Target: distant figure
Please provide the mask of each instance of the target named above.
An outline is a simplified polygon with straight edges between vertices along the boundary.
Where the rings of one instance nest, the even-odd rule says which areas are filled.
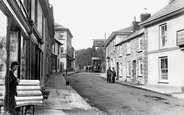
[[[91,66],[89,66],[89,72],[91,72]]]
[[[112,83],[115,83],[115,79],[116,75],[115,68],[113,66],[112,75]]]
[[[88,67],[87,65],[85,69],[86,71],[87,73],[88,71]]]
[[[16,105],[15,96],[17,96],[17,85],[18,85],[20,81],[15,74],[15,73],[18,69],[19,67],[19,63],[16,61],[15,61],[11,63],[11,68],[9,72],[9,78],[8,76],[9,80],[9,101],[8,105],[9,107],[9,111],[10,115],[17,115],[16,108],[15,110]]]
[[[107,71],[107,83],[111,83],[111,67],[109,67]]]

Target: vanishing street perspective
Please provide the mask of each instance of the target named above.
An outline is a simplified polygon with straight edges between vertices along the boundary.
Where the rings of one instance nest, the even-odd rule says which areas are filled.
[[[184,12],[184,0],[162,0],[162,2],[158,0],[128,0],[66,0],[0,0],[0,115],[184,115]]]

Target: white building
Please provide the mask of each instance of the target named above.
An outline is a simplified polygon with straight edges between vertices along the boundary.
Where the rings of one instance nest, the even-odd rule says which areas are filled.
[[[182,88],[184,88],[184,72],[183,68],[184,62],[184,53],[182,50],[184,43],[184,11],[184,0],[171,0],[169,4],[163,8],[144,22],[140,23],[145,29],[145,36],[147,47],[145,47],[145,52],[147,59],[145,63],[145,67],[147,70],[147,72],[145,72],[145,76],[147,76],[147,83],[152,86],[168,88],[169,90],[173,89],[175,91],[182,91]]]
[[[73,36],[69,29],[63,26],[56,23],[55,24],[55,38],[64,45],[60,46],[60,67],[61,71],[68,69],[67,70],[69,71],[74,69],[74,58],[75,60],[74,53],[75,51],[73,47],[72,46],[72,40]]]

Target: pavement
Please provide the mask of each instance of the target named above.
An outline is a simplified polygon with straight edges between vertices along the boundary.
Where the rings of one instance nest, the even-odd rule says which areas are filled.
[[[150,85],[143,85],[131,83],[120,80],[116,80],[116,83],[119,84],[132,87],[140,89],[149,91],[165,95],[170,96],[175,98],[184,100],[184,92],[178,91],[180,90],[173,89],[169,89],[162,87],[158,87]],[[107,73],[100,73],[100,76],[105,79],[107,79],[106,74]]]
[[[63,77],[63,73],[55,73],[57,74],[52,74],[48,81],[47,80],[45,90],[49,92],[49,94],[48,98],[43,100],[43,105],[41,106],[35,106],[35,115],[97,115],[96,111],[75,91],[70,85],[66,85],[66,81],[64,75]],[[77,72],[68,72],[67,75],[70,75],[75,73]]]

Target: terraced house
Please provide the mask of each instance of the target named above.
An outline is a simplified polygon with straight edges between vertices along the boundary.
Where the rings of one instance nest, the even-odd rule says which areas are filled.
[[[184,73],[183,69],[184,61],[184,54],[183,50],[184,42],[184,0],[170,0],[168,5],[167,5],[148,19],[140,24],[141,26],[145,28],[145,41],[147,46],[145,47],[145,51],[146,57],[147,59],[145,63],[145,67],[147,70],[145,73],[145,77],[148,85],[163,88],[170,90],[173,90],[177,92],[179,91],[183,91],[184,85]]]
[[[145,83],[144,78],[144,74],[143,76],[144,70],[144,33],[144,29],[142,28],[140,28],[139,24],[140,22],[135,20],[132,23],[132,27],[133,33],[117,44],[115,45],[117,50],[117,72],[118,70],[120,80],[126,81],[127,82],[143,84]],[[148,13],[145,13],[140,15],[141,23],[142,22],[144,21],[152,15]]]
[[[106,68],[107,70],[110,66],[112,70],[112,67],[115,67],[117,72],[119,72],[119,63],[117,63],[118,58],[117,57],[118,53],[117,55],[117,49],[118,51],[117,47],[115,47],[116,44],[123,40],[128,36],[131,34],[132,34],[132,28],[131,26],[117,31],[112,32],[111,34],[106,41],[104,47],[105,47],[106,63]],[[117,73],[118,78],[119,77],[119,73]]]

